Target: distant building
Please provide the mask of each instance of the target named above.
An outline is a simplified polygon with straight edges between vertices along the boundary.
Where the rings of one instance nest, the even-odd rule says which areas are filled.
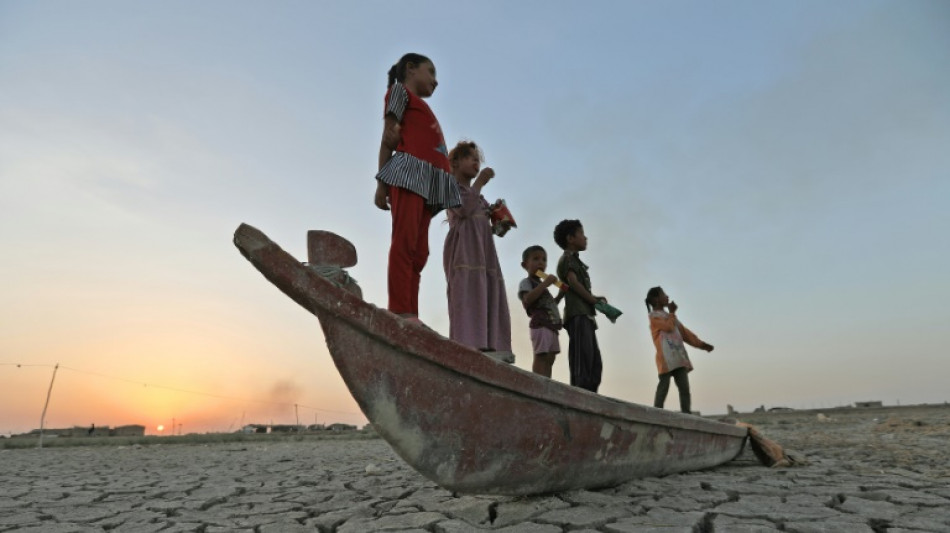
[[[865,402],[855,402],[854,405],[857,408],[879,408],[883,407],[882,401],[867,401]]]
[[[41,431],[45,437],[113,437],[117,436],[128,437],[144,436],[145,432],[145,426],[139,425],[128,425],[111,428],[108,426],[98,426],[92,425],[91,427],[79,426],[75,426],[71,428],[45,428]],[[15,436],[39,436],[41,429],[34,429],[28,433]]]
[[[109,431],[108,436],[144,436],[145,432],[145,426],[139,425],[126,425],[124,426],[119,426]],[[96,428],[96,434],[99,434],[99,428]]]
[[[309,432],[332,431],[336,432],[353,431],[358,430],[358,426],[340,423],[328,424],[330,425],[318,424],[305,425],[279,424],[270,425],[256,424],[248,424],[237,431],[246,434],[257,433],[294,433]]]
[[[283,425],[279,424],[277,425],[272,425],[270,428],[272,433],[291,433],[300,431],[300,426],[294,425]]]
[[[45,428],[41,431],[44,437],[62,437],[85,436],[87,435],[88,428],[76,426],[72,428]],[[39,429],[34,429],[27,434],[19,435],[22,436],[40,436],[41,430]],[[99,435],[108,431],[108,428],[98,428]]]

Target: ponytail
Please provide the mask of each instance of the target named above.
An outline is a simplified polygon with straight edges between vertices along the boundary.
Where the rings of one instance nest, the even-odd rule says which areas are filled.
[[[391,87],[396,82],[402,83],[405,81],[406,71],[410,64],[418,65],[432,61],[425,56],[415,53],[407,53],[399,59],[397,63],[392,66],[388,72],[388,77],[387,88]]]
[[[397,65],[395,64],[388,70],[388,77],[387,88],[391,87],[397,80]]]

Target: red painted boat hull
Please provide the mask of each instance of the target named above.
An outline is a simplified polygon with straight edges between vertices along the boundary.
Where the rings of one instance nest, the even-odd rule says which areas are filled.
[[[745,428],[613,399],[551,380],[495,360],[372,305],[321,276],[291,256],[252,226],[241,225],[235,233],[235,243],[245,257],[273,284],[319,318],[331,356],[349,390],[374,428],[408,464],[447,490],[465,493],[522,495],[611,486],[631,479],[708,468],[730,461],[741,452],[747,433]]]

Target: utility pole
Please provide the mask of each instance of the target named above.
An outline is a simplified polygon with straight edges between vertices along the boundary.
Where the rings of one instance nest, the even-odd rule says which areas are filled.
[[[296,403],[294,404],[295,410],[296,425],[296,429],[299,433],[300,428],[299,415],[298,406]]]
[[[58,363],[55,364],[52,376],[43,410],[41,415],[39,440],[38,447],[41,448],[43,447],[43,434],[45,422],[45,417],[47,410],[50,398],[53,385],[58,368]]]

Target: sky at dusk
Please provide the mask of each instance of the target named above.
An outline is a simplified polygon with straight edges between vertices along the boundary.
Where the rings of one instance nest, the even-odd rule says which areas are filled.
[[[435,63],[440,87],[429,100],[450,146],[465,138],[478,142],[497,177],[483,190],[488,201],[504,197],[519,225],[496,243],[509,293],[516,366],[531,370],[527,318],[516,299],[522,249],[541,243],[553,264],[560,252],[551,235],[558,220],[580,218],[591,242],[581,258],[589,265],[593,289],[625,313],[614,325],[601,318],[598,333],[604,360],[603,395],[650,405],[657,377],[643,297],[658,284],[679,304],[681,322],[717,348],[711,354],[691,349],[693,408],[707,415],[765,407],[822,408],[878,399],[888,405],[950,401],[950,3],[943,1],[648,1],[324,2],[46,2],[0,1],[0,359],[0,436],[38,428],[56,363],[46,427],[144,425],[150,435],[174,423],[181,432],[234,431],[243,423],[366,423],[331,361],[317,320],[268,283],[234,248],[231,235],[241,222],[249,223],[304,261],[307,229],[333,230],[355,243],[360,263],[351,270],[368,301],[384,307],[390,218],[372,204],[388,68],[405,52],[425,53]],[[421,319],[442,334],[449,333],[441,252],[448,226],[442,214],[433,220],[420,298]],[[570,381],[564,352],[555,361],[554,380]],[[679,408],[674,387],[666,408]]]

